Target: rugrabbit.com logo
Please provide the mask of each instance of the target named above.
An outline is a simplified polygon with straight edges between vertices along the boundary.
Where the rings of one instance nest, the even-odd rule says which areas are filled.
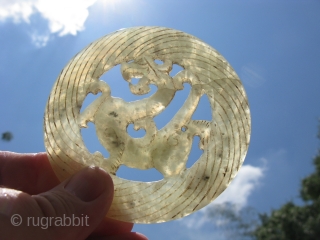
[[[60,227],[77,226],[89,226],[88,221],[89,217],[83,214],[79,217],[80,216],[74,216],[74,214],[73,213],[71,217],[64,214],[63,215],[62,217],[27,217],[23,219],[21,215],[17,214],[13,214],[15,215],[12,215],[10,220],[12,225],[15,226],[19,226],[25,222],[27,226],[38,227],[45,229],[52,226]]]

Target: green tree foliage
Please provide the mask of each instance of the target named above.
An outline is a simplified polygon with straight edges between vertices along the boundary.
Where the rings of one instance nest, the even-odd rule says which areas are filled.
[[[265,214],[261,214],[260,217],[261,224],[253,231],[253,236],[259,240],[320,240],[320,149],[317,155],[314,159],[315,172],[302,180],[302,186],[300,192],[300,198],[304,201],[304,205],[300,206],[296,205],[292,202],[287,203],[278,210],[273,210],[270,215]],[[318,134],[318,138],[320,139],[320,134]]]
[[[214,205],[209,208],[208,214],[216,228],[221,231],[221,229],[225,239],[249,240],[254,239],[252,233],[257,227],[259,221],[257,212],[254,208],[250,207],[244,207],[240,209],[236,204],[228,203],[224,203],[222,204]]]
[[[11,132],[7,131],[7,132],[2,133],[2,140],[4,141],[8,141],[8,142],[12,140],[13,136]]]

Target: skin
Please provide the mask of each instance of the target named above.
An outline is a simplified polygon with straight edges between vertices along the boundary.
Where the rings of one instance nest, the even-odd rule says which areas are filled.
[[[1,239],[57,239],[61,240],[68,239],[96,239],[125,240],[129,239],[136,240],[145,240],[147,238],[141,234],[132,232],[133,224],[122,222],[107,218],[105,216],[111,204],[113,197],[113,183],[111,178],[108,173],[101,169],[96,167],[87,167],[64,182],[60,183],[56,177],[52,169],[48,159],[46,153],[28,154],[21,154],[9,152],[0,152],[0,229],[5,229],[5,231],[1,231]],[[64,226],[62,227],[53,225],[43,230],[40,226],[27,226],[26,221],[28,217],[48,218],[50,217],[55,218],[63,216],[88,216],[87,226],[80,227]],[[11,215],[18,214],[22,216],[23,222],[20,226],[13,226],[10,221]]]

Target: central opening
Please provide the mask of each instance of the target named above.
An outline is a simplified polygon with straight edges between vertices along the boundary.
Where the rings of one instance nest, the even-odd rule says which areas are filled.
[[[100,79],[105,81],[110,86],[111,92],[111,96],[121,98],[127,102],[135,101],[150,97],[153,94],[157,92],[157,87],[153,85],[149,85],[151,89],[149,93],[142,95],[136,95],[132,94],[129,87],[129,83],[122,78],[119,64],[104,74]],[[168,124],[183,105],[191,91],[191,85],[188,83],[183,83],[183,89],[176,92],[172,100],[166,108],[160,113],[154,116],[153,119],[157,127],[158,131]],[[162,180],[163,176],[159,171],[154,168],[143,170],[136,168],[131,168],[121,164],[118,170],[117,169],[116,175],[121,178],[134,181],[151,182]],[[186,160],[186,167],[187,169],[193,166],[196,161],[200,158],[204,151],[199,148],[200,138],[194,135],[194,125],[186,124],[187,125],[180,126],[181,134],[181,140],[188,135],[188,139],[192,138],[191,150]],[[82,128],[81,133],[86,146],[91,153],[98,151],[106,158],[110,157],[109,153],[100,143],[96,134],[96,129],[94,123],[88,121],[87,128]],[[212,115],[210,102],[207,95],[203,95],[196,109],[192,114],[191,121],[193,120],[212,121]],[[149,130],[141,128],[137,130],[134,129],[134,124],[130,123],[125,130],[131,138],[144,138]],[[99,93],[95,95],[88,94],[81,109],[81,113],[102,95]],[[169,74],[173,77],[184,69],[175,63]],[[141,80],[138,78],[131,79],[131,84],[136,85]],[[154,61],[159,65],[163,64],[163,62],[159,60]],[[121,118],[131,115],[127,111]],[[135,157],[132,152],[132,161],[135,161]],[[177,159],[174,160],[178,163],[182,163]],[[121,121],[119,114],[117,117]],[[175,134],[169,132],[167,134]],[[137,161],[141,161],[141,159],[137,159]],[[116,134],[122,134],[121,132]],[[148,162],[150,159],[146,159]],[[127,141],[123,139],[122,141]]]

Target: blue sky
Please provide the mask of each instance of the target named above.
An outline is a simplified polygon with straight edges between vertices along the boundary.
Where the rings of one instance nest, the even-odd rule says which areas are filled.
[[[43,140],[43,116],[46,103],[52,87],[59,73],[71,58],[91,42],[104,35],[122,28],[137,26],[162,26],[184,31],[201,39],[219,51],[229,62],[241,78],[248,96],[252,117],[252,131],[250,147],[243,167],[232,184],[213,204],[220,204],[228,201],[237,204],[241,207],[252,206],[261,212],[277,208],[287,201],[293,200],[299,203],[298,194],[301,179],[313,171],[312,158],[315,154],[319,145],[316,138],[318,119],[320,115],[320,82],[319,75],[320,53],[320,1],[314,1],[212,1],[208,0],[188,1],[118,0],[57,1],[45,0],[0,0],[0,112],[0,132],[11,131],[15,138],[10,142],[0,141],[0,149],[19,152],[34,152],[45,151]],[[213,230],[212,223],[206,216],[207,208],[183,219],[162,224],[136,225],[134,229],[144,233],[151,239],[225,239],[219,231]],[[83,132],[83,137],[90,151],[103,150],[94,134],[93,125]],[[203,101],[200,110],[196,112],[198,119],[206,119],[207,103]],[[128,179],[135,179],[142,174],[124,170],[120,173]],[[188,88],[180,94],[175,104],[180,107],[188,92]],[[129,99],[129,92],[115,90],[115,96]],[[103,77],[113,79],[121,76],[114,70]],[[158,176],[148,172],[143,177],[146,181]],[[195,148],[191,156],[195,157],[200,152]],[[169,119],[173,109],[164,116]]]

